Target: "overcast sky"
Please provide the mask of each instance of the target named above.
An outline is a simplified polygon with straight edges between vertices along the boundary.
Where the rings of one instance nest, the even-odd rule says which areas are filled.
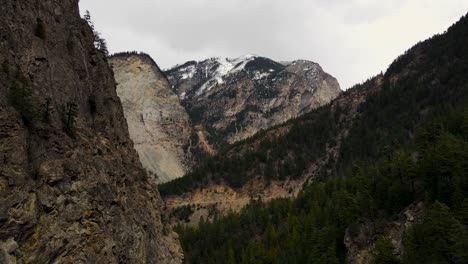
[[[305,59],[317,62],[328,72],[336,77],[344,90],[386,69],[393,59],[419,41],[427,38],[436,33],[441,33],[468,11],[468,0],[163,0],[81,0],[80,5],[83,15],[85,9],[90,11],[96,28],[107,41],[110,53],[134,50],[143,51],[151,55],[162,69],[191,60],[200,60],[215,56],[228,57],[237,57],[247,54],[255,54],[271,58],[278,61],[288,61],[298,59]]]

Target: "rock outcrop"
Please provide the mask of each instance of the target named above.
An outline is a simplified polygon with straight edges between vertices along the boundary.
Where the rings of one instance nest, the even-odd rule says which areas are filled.
[[[0,159],[0,263],[180,263],[182,258],[180,248],[175,234],[164,228],[160,220],[161,201],[154,180],[148,177],[141,165],[129,135],[121,104],[117,95],[113,75],[104,55],[93,46],[94,35],[90,27],[80,18],[77,0],[54,1],[50,0],[4,0],[1,5],[0,32]]]
[[[400,259],[402,258],[404,249],[403,244],[404,234],[416,223],[420,221],[423,216],[425,211],[425,207],[423,202],[414,202],[395,217],[396,219],[392,221],[386,219],[382,219],[373,222],[367,221],[351,228],[346,229],[344,240],[347,250],[347,262],[351,264],[360,264],[375,263],[375,250],[376,242],[379,237],[385,237],[390,241],[394,249],[393,255]]]
[[[191,61],[171,69],[165,72],[191,118],[199,140],[207,145],[206,149],[218,150],[223,146],[249,137],[261,130],[268,128],[304,114],[318,107],[328,103],[339,95],[341,91],[340,87],[336,79],[327,73],[316,63],[302,60],[281,64],[267,58],[250,55],[235,59],[214,58],[199,62]]]
[[[121,100],[129,128],[129,132],[144,168],[155,175],[158,183],[166,182],[183,176],[191,166],[190,141],[192,131],[188,114],[180,104],[178,96],[174,92],[166,78],[152,58],[145,54],[121,53],[113,56],[110,60],[115,76],[117,84],[117,93]]]

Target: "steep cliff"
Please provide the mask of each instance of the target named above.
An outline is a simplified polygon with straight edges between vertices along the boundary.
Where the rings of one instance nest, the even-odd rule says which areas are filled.
[[[115,76],[117,84],[117,93],[121,100],[129,128],[129,132],[144,168],[156,175],[158,183],[165,182],[184,176],[191,164],[190,146],[191,128],[189,117],[180,103],[178,97],[171,88],[170,84],[155,62],[147,54],[139,54],[121,53],[113,56],[110,60]]]
[[[340,87],[336,79],[325,72],[317,63],[301,60],[282,64],[266,58],[253,55],[247,55],[236,59],[214,58],[199,62],[191,61],[166,71],[169,80],[180,97],[184,106],[191,117],[200,140],[215,151],[226,144],[230,144],[249,137],[260,131],[302,115],[329,102],[340,94]]]
[[[2,66],[0,77],[0,263],[120,263],[181,263],[181,255],[176,235],[164,229],[160,219],[161,201],[156,186],[143,169],[130,139],[120,100],[117,96],[112,72],[104,55],[95,49],[93,32],[84,20],[80,18],[77,0],[54,1],[50,0],[3,0],[0,9],[0,55]]]

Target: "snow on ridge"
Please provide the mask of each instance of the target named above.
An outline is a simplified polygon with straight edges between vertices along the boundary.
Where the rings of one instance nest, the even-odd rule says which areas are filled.
[[[209,60],[214,62],[218,64],[217,69],[212,73],[212,78],[208,80],[197,90],[196,95],[198,96],[204,93],[209,91],[217,85],[224,84],[224,77],[244,70],[247,63],[257,58],[257,56],[252,54],[249,54],[233,59],[217,57],[209,59]]]
[[[180,71],[182,74],[181,79],[183,80],[191,78],[193,78],[194,74],[196,73],[196,69],[195,65],[194,65],[187,66],[189,67],[179,69],[179,73]]]
[[[247,54],[236,58],[214,57],[177,69],[177,75],[180,80],[186,80],[194,78],[197,72],[202,74],[204,77],[203,83],[200,84],[199,88],[195,90],[195,96],[199,96],[210,91],[217,86],[225,83],[228,76],[234,75],[245,70],[248,63],[260,57],[253,54]],[[276,71],[273,69],[269,69],[262,71],[254,72],[253,80],[258,81],[266,78]],[[185,99],[187,95],[185,94],[181,95],[181,100]]]
[[[216,60],[219,64],[220,65],[216,71],[216,75],[220,75],[221,77],[241,71],[244,69],[247,63],[259,57],[257,56],[252,54],[248,54],[234,59],[224,58],[216,58]]]
[[[260,80],[265,78],[271,75],[269,74],[271,73],[264,73],[256,72],[254,77],[253,80]]]
[[[236,73],[245,69],[245,67],[247,64],[249,62],[256,59],[257,57],[257,56],[250,54],[248,54],[244,56],[233,60],[236,66],[230,73],[231,74]]]

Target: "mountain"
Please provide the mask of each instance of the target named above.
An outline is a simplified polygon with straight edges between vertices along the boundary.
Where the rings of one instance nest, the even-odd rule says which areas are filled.
[[[236,143],[218,155],[198,166],[187,176],[160,186],[167,208],[166,216],[178,223],[186,222],[196,227],[177,226],[187,261],[191,263],[402,263],[466,263],[468,242],[468,180],[466,170],[468,166],[468,50],[468,16],[464,16],[444,33],[417,44],[395,60],[385,72],[351,88],[330,103],[298,118],[260,133],[249,139]],[[279,194],[290,193],[291,198],[256,197],[266,186]]]
[[[152,174],[156,175],[158,184],[183,176],[191,166],[192,158],[189,150],[192,131],[191,123],[187,113],[180,103],[177,94],[175,94],[166,78],[152,58],[145,54],[127,53],[120,53],[112,56],[110,60],[117,83],[117,93],[121,100],[131,136],[144,168]]]
[[[340,87],[335,78],[328,74],[316,63],[302,60],[289,63],[285,65],[263,57],[252,55],[247,55],[236,59],[218,58],[212,58],[199,62],[191,61],[165,71],[169,81],[179,96],[192,121],[199,140],[204,144],[206,152],[215,153],[225,146],[249,137],[260,131],[281,123],[306,113],[329,102],[341,93]]]
[[[329,102],[340,93],[339,83],[333,77],[324,72],[318,64],[306,61],[295,61],[286,66],[265,58],[250,55],[235,59],[212,58],[201,62],[188,62],[163,73],[148,54],[130,52],[115,54],[110,58],[117,84],[117,93],[122,102],[131,137],[144,168],[155,176],[158,183],[163,183],[182,177],[195,164],[216,153],[228,144],[241,140],[258,132],[297,116],[303,115],[309,111]]]
[[[0,263],[182,263],[182,258],[177,235],[165,228],[161,222],[160,212],[162,203],[154,181],[148,177],[139,160],[130,138],[121,103],[116,93],[116,87],[112,71],[108,64],[104,47],[95,48],[96,35],[86,21],[80,18],[78,0],[49,1],[27,0],[5,0],[0,7],[0,56],[1,60],[0,85]]]

